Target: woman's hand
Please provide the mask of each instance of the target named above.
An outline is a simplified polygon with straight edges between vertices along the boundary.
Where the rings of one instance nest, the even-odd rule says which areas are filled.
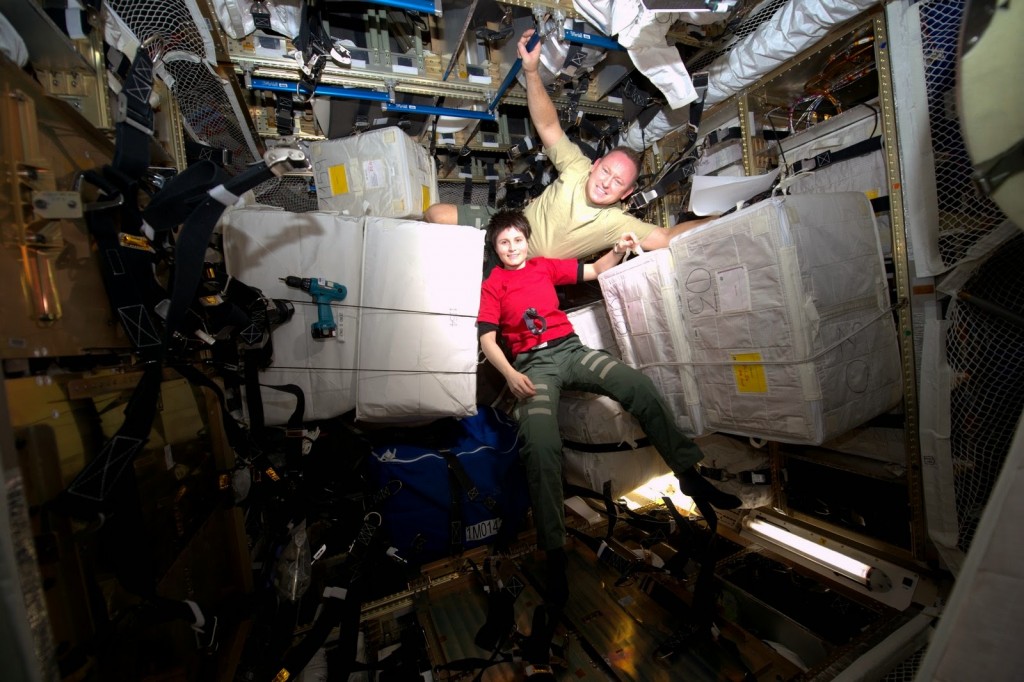
[[[536,391],[532,382],[526,375],[514,370],[506,376],[506,380],[509,387],[514,396],[518,399],[523,399],[531,397],[535,395]]]
[[[632,232],[624,233],[620,239],[613,245],[613,252],[617,255],[621,255],[631,250],[636,251],[639,247],[639,240],[636,234]]]

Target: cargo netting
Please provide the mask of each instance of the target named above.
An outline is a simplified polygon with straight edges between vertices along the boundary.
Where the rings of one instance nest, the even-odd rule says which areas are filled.
[[[1006,217],[990,199],[975,187],[971,180],[972,166],[964,142],[956,109],[949,104],[955,99],[959,35],[964,3],[960,0],[933,0],[920,4],[920,17],[931,140],[934,153],[938,203],[938,251],[944,265],[951,268],[964,259],[972,245],[1005,221]]]
[[[319,210],[315,186],[312,175],[285,175],[280,177],[271,178],[258,186],[253,190],[253,194],[258,204],[278,207],[293,213],[301,213]]]
[[[258,159],[258,150],[251,132],[243,128],[245,116],[230,84],[214,71],[215,58],[212,37],[194,0],[109,0],[108,6],[131,30],[139,43],[154,45],[157,56],[156,73],[167,82],[181,113],[186,131],[195,141],[230,152],[230,160],[224,167],[233,174]]]

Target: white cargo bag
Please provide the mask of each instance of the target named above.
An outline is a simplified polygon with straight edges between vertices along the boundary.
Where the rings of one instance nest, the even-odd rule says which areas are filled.
[[[602,273],[599,277],[615,339],[625,363],[640,370],[649,377],[676,417],[676,426],[688,436],[699,435],[706,432],[693,368],[690,364],[690,350],[684,327],[671,252],[666,248],[646,253]]]
[[[436,168],[427,150],[396,126],[392,126],[335,140],[313,142],[309,148],[320,209],[337,211],[345,215],[421,219],[427,207],[438,201]]]
[[[700,399],[707,429],[786,442],[817,444],[841,434],[890,409],[901,401],[902,387],[895,326],[889,301],[880,243],[870,202],[862,192],[777,196],[680,234],[670,244]]]
[[[484,232],[471,227],[434,224],[387,218],[366,218],[358,360],[356,419],[377,422],[413,422],[449,416],[461,417],[476,414],[478,344],[476,329],[481,283],[481,266],[484,250]]]

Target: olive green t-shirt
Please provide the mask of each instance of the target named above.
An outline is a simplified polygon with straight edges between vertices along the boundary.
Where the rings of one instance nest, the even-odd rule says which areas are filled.
[[[597,206],[590,203],[586,196],[586,184],[592,164],[575,143],[563,135],[559,141],[544,151],[559,173],[558,177],[523,210],[531,225],[532,233],[529,243],[530,255],[552,258],[582,258],[609,248],[626,232],[634,232],[641,241],[657,227],[652,224],[642,221],[624,212],[620,202],[610,206]]]

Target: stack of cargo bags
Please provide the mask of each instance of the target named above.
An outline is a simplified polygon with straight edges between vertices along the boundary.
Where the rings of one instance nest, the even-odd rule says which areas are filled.
[[[476,413],[476,376],[478,356],[475,322],[479,304],[483,233],[473,228],[422,223],[425,208],[438,200],[434,164],[425,150],[395,126],[337,140],[314,143],[311,148],[320,212],[291,213],[269,206],[249,206],[228,211],[221,222],[227,273],[275,298],[294,301],[295,317],[273,331],[273,365],[260,372],[259,383],[268,386],[290,384],[300,387],[305,397],[304,421],[326,419],[354,410],[361,421],[393,423],[421,422],[445,416],[468,416]],[[288,276],[323,278],[347,288],[345,299],[330,306],[338,331],[335,338],[313,339],[310,325],[318,320],[318,309],[310,295],[281,281]],[[286,425],[296,407],[296,398],[285,391],[261,390],[266,425]]]
[[[753,449],[734,455],[735,443],[720,448],[708,434],[715,432],[815,446],[842,435],[899,404],[902,393],[898,346],[886,283],[881,246],[871,204],[862,192],[778,195],[676,236],[668,249],[647,253],[601,274],[599,281],[621,359],[649,375],[677,415],[677,426],[698,440],[706,454],[703,466],[743,474],[765,458]],[[732,490],[752,506],[762,495]]]

